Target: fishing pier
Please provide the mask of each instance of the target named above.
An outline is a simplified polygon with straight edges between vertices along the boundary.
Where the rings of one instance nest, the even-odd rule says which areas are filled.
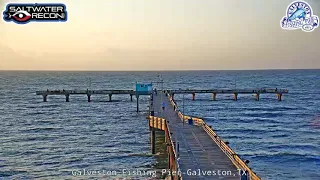
[[[153,92],[151,91],[147,91],[143,93],[138,92],[133,90],[92,90],[86,89],[88,90],[56,90],[36,91],[36,95],[41,95],[43,98],[43,102],[48,102],[48,96],[65,96],[66,102],[70,102],[70,95],[83,95],[87,96],[87,101],[90,102],[92,101],[91,96],[96,95],[108,95],[110,103],[112,100],[112,95],[126,95],[130,96],[130,101],[133,101],[133,97],[137,98],[136,99],[137,107],[137,112],[139,112],[139,97],[142,95],[146,95],[150,96]],[[260,94],[275,94],[278,100],[281,101],[283,95],[289,92],[285,89],[265,89],[259,88],[261,89],[221,89],[199,90],[192,90],[188,89],[184,90],[180,89],[181,90],[164,90],[161,92],[168,93],[173,99],[175,94],[188,94],[192,95],[192,100],[196,100],[195,99],[196,94],[212,94],[213,100],[217,100],[217,94],[229,94],[233,95],[234,100],[238,101],[238,96],[241,94],[253,94],[256,100],[260,100]]]
[[[160,131],[164,133],[168,156],[168,170],[169,178],[173,180],[191,180],[195,179],[199,180],[208,179],[243,180],[261,180],[258,176],[248,165],[249,161],[241,159],[239,155],[234,152],[229,146],[229,142],[225,141],[215,133],[213,127],[209,125],[202,119],[195,117],[191,117],[184,114],[180,111],[174,99],[175,94],[191,94],[194,101],[196,95],[201,93],[212,94],[213,100],[217,100],[217,95],[222,94],[231,94],[236,102],[240,94],[250,94],[254,95],[256,101],[260,100],[261,94],[275,94],[278,101],[282,101],[283,94],[287,94],[289,90],[283,89],[228,89],[194,90],[187,89],[171,90],[155,90],[151,89],[140,91],[138,87],[136,91],[132,90],[57,90],[36,91],[36,94],[43,96],[43,101],[47,103],[47,97],[53,95],[58,95],[65,96],[68,103],[70,100],[70,95],[87,95],[88,102],[92,102],[91,95],[108,95],[111,102],[113,95],[125,95],[130,96],[130,102],[135,96],[137,104],[137,112],[139,112],[139,96],[146,95],[150,97],[148,124],[150,131],[151,153],[156,155],[155,141],[156,143],[156,131]],[[167,104],[163,110],[162,103]]]

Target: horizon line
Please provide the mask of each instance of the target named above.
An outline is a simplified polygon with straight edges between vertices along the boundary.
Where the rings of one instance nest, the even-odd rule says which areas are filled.
[[[273,68],[269,69],[201,69],[173,70],[38,70],[34,69],[36,70],[29,69],[31,70],[25,69],[27,70],[21,69],[14,69],[12,70],[0,69],[0,72],[44,72],[178,72],[197,71],[261,71],[280,70],[320,70],[320,68]]]

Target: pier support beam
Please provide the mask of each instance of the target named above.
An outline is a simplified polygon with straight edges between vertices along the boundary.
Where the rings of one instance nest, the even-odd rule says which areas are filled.
[[[254,94],[257,101],[261,100],[260,99],[260,94],[258,93],[256,93]]]
[[[194,102],[195,98],[195,93],[192,93],[192,99]]]
[[[216,93],[213,93],[212,96],[213,96],[213,100],[216,101]]]
[[[112,94],[109,94],[109,102],[112,102]]]
[[[91,102],[91,95],[89,94],[87,94],[88,102]]]
[[[151,150],[152,154],[156,154],[155,149],[155,140],[156,139],[155,135],[156,137],[155,133],[156,135],[155,130],[153,127],[151,130],[151,136],[150,134],[151,142]]]
[[[137,103],[137,112],[139,112],[139,95],[136,95]]]
[[[43,102],[47,102],[47,95],[43,95]]]
[[[133,100],[133,96],[134,95],[130,94],[130,99],[132,103]]]
[[[234,93],[234,100],[237,101],[238,99],[238,93]]]
[[[277,97],[278,101],[282,101],[282,93],[277,93]]]
[[[172,100],[174,100],[174,93],[171,94]]]
[[[66,96],[66,102],[69,102],[69,99],[70,95],[68,94],[64,95]]]

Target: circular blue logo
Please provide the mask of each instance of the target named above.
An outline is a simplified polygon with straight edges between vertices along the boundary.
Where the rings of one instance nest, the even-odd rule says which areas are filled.
[[[304,18],[310,18],[312,15],[312,10],[310,6],[306,2],[302,2],[296,1],[298,2],[294,2],[288,6],[287,13],[287,18],[288,16],[289,20],[292,20]]]
[[[280,22],[280,25],[282,29],[286,29],[290,30],[297,29],[302,29],[303,31],[310,32],[312,31],[319,26],[319,20],[318,16],[314,15],[313,14],[311,6],[306,2],[299,0],[301,1],[297,1],[293,2],[287,7],[286,16],[283,17]]]

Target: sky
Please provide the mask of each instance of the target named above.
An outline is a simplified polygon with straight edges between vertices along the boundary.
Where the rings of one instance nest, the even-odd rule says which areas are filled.
[[[309,34],[300,30],[289,31],[280,28],[280,20],[286,13],[286,8],[293,0],[148,0],[68,0],[52,1],[17,0],[13,2],[38,2],[65,3],[68,11],[68,22],[43,23],[34,22],[24,25],[4,22],[1,17],[0,28],[0,70],[86,70],[90,71],[139,70],[235,70],[258,69],[320,69],[320,27]],[[320,16],[320,0],[308,0],[314,14]],[[8,0],[0,0],[0,9],[3,13]]]

